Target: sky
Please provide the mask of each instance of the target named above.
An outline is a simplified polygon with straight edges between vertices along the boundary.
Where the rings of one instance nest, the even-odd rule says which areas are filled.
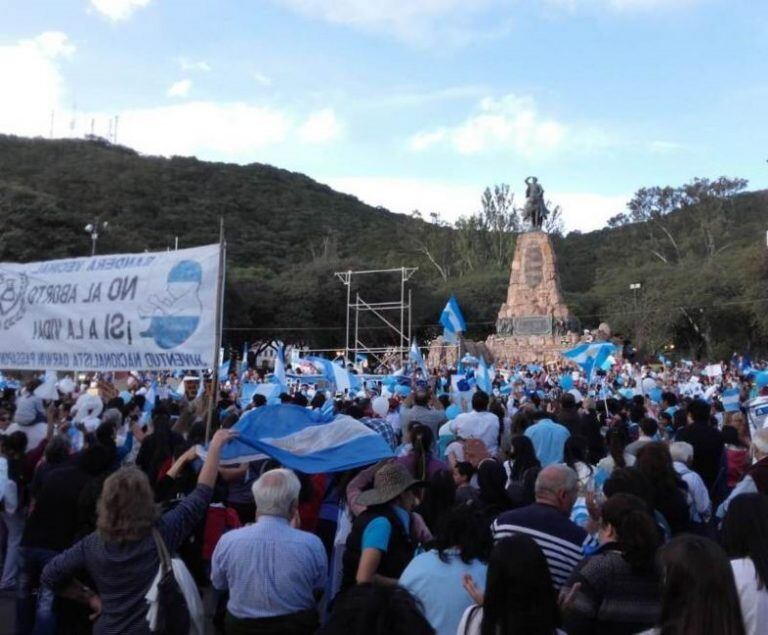
[[[553,205],[561,205],[567,231],[602,228],[642,186],[683,184],[695,177],[739,176],[750,180],[750,189],[768,188],[768,3],[763,0],[357,0],[0,0],[0,132],[30,136],[77,137],[92,132],[149,155],[193,155],[205,160],[267,163],[302,173],[367,202],[398,212],[440,213],[448,222],[478,211],[484,187],[508,182],[523,205],[524,178],[537,175]]]

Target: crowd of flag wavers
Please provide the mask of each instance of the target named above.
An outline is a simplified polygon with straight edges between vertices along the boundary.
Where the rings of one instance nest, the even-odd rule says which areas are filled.
[[[368,373],[361,359],[338,362],[310,356],[287,363],[281,349],[270,372],[226,362],[209,372],[102,374],[75,378],[48,371],[24,383],[3,376],[0,407],[1,591],[15,607],[15,633],[73,633],[392,634],[604,634],[755,635],[768,629],[768,368],[736,354],[727,363],[633,358],[606,341],[579,344],[550,364],[498,364],[465,355],[453,368],[429,368],[415,345],[402,365]]]

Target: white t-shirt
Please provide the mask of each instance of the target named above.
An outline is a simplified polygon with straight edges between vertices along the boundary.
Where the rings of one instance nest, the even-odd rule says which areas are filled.
[[[495,414],[488,412],[477,412],[473,410],[472,412],[459,414],[452,422],[451,429],[455,435],[463,439],[478,439],[482,440],[491,456],[495,456],[498,451],[499,419]]]
[[[759,590],[754,562],[749,558],[731,559],[731,563],[742,612],[746,635],[757,635],[766,631],[762,630],[768,625],[768,591],[765,586]]]

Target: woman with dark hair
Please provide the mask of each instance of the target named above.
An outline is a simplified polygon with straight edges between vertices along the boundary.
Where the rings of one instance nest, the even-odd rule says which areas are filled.
[[[339,598],[327,623],[318,631],[317,635],[390,635],[394,633],[406,633],[410,635],[434,635],[435,631],[424,616],[417,602],[404,588],[397,586],[389,586],[366,583],[352,588]]]
[[[588,452],[587,442],[584,437],[577,435],[571,435],[566,441],[564,447],[564,463],[576,472],[579,484],[580,492],[584,492],[594,472],[594,468],[589,464],[587,456]]]
[[[442,516],[454,506],[456,495],[456,486],[452,472],[448,470],[436,472],[427,482],[427,486],[424,490],[421,504],[415,510],[422,517],[430,531],[434,534],[438,527]]]
[[[687,530],[690,524],[690,513],[687,498],[687,485],[675,471],[668,446],[661,442],[649,442],[638,451],[636,467],[647,479],[651,487],[654,508],[663,515],[668,524],[673,535]]]
[[[146,473],[153,488],[157,485],[159,480],[173,464],[177,448],[183,445],[183,438],[177,433],[172,430],[169,416],[164,412],[155,411],[152,420],[152,432],[146,436],[142,443],[136,458],[136,465]]]
[[[658,556],[663,583],[661,616],[659,626],[642,634],[646,635],[745,635],[738,595],[730,563],[723,549],[709,538],[686,534],[674,538],[661,549]]]
[[[152,490],[147,475],[135,468],[123,468],[106,479],[98,505],[97,530],[49,562],[42,571],[41,586],[88,605],[95,619],[94,634],[119,633],[127,635],[147,635],[150,631],[147,616],[148,605],[145,596],[158,571],[159,561],[157,541],[161,540],[171,554],[205,515],[216,478],[221,447],[234,435],[230,430],[219,430],[213,437],[195,490],[172,510],[158,518]],[[86,571],[95,584],[95,590],[88,589],[74,579],[79,571]]]
[[[721,542],[731,562],[747,635],[758,635],[768,624],[768,498],[764,495],[756,493],[738,495],[731,501],[722,526]]]
[[[597,471],[601,473],[604,478],[610,475],[614,469],[629,467],[635,464],[635,456],[626,452],[626,447],[629,442],[628,434],[623,424],[609,429],[606,434],[605,439],[607,450],[607,455],[597,465]]]
[[[457,627],[466,608],[472,603],[462,586],[463,575],[467,574],[484,586],[488,559],[492,544],[490,528],[484,516],[470,506],[457,506],[446,513],[442,519],[434,541],[430,545],[430,550],[416,556],[406,568],[399,580],[399,584],[409,590],[423,605],[427,619],[439,635],[455,635]]]
[[[528,536],[519,534],[501,540],[494,546],[489,560],[484,593],[481,592],[473,578],[465,574],[464,585],[475,604],[466,609],[457,630],[457,635],[552,635],[558,632],[559,615],[556,596],[546,559],[537,543]]]
[[[512,508],[521,507],[534,502],[534,487],[536,478],[541,468],[540,462],[536,456],[533,444],[530,438],[524,435],[519,435],[512,438],[510,449],[510,458],[504,464],[507,475],[506,489]]]
[[[580,563],[572,573],[566,587],[577,589],[567,607],[564,616],[564,626],[569,635],[592,634],[632,634],[657,623],[660,613],[659,577],[655,567],[654,558],[661,541],[656,526],[644,500],[630,494],[616,494],[608,499],[602,506],[598,537],[600,546],[597,552]]]
[[[489,523],[500,514],[512,508],[511,502],[506,490],[507,477],[503,466],[493,459],[485,459],[479,464],[477,472],[477,480],[479,492],[478,500],[481,508]]]
[[[407,454],[396,459],[397,462],[405,466],[414,478],[418,480],[427,480],[440,471],[449,469],[447,464],[436,458],[434,451],[434,434],[428,426],[417,423],[412,423],[408,432],[409,441],[411,447]]]

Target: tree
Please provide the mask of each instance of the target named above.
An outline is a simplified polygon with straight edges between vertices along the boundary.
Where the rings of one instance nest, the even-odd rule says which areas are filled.
[[[632,222],[629,216],[625,213],[621,212],[608,219],[606,224],[608,228],[615,228],[623,226],[628,224]]]
[[[724,176],[714,180],[703,178],[697,178],[680,188],[683,207],[696,207],[692,215],[697,223],[700,236],[706,257],[711,258],[727,246],[727,236],[728,218],[726,211],[732,208],[733,197],[746,188],[748,181],[740,178],[729,178]]]
[[[450,241],[445,239],[449,230],[448,225],[436,211],[429,214],[431,222],[424,221],[420,210],[414,210],[411,214],[411,218],[418,221],[418,229],[410,233],[410,242],[414,250],[423,255],[445,282],[449,277],[451,265],[451,256]]]
[[[483,229],[490,234],[490,245],[495,263],[500,266],[505,266],[512,256],[515,240],[515,235],[520,229],[520,221],[518,213],[514,206],[514,193],[510,191],[510,185],[501,183],[494,186],[493,191],[488,187],[484,190],[481,200],[482,209],[481,214]]]
[[[553,235],[562,236],[564,229],[564,222],[562,216],[562,209],[559,205],[552,207],[551,203],[548,201],[547,206],[550,212],[546,218],[542,227],[545,232]]]
[[[679,209],[682,201],[682,194],[680,190],[669,186],[661,187],[656,186],[649,188],[641,188],[630,201],[627,206],[630,212],[631,222],[647,224],[651,246],[650,250],[652,254],[666,264],[679,263],[682,258],[681,250],[677,241],[668,227],[664,219],[672,211]]]

